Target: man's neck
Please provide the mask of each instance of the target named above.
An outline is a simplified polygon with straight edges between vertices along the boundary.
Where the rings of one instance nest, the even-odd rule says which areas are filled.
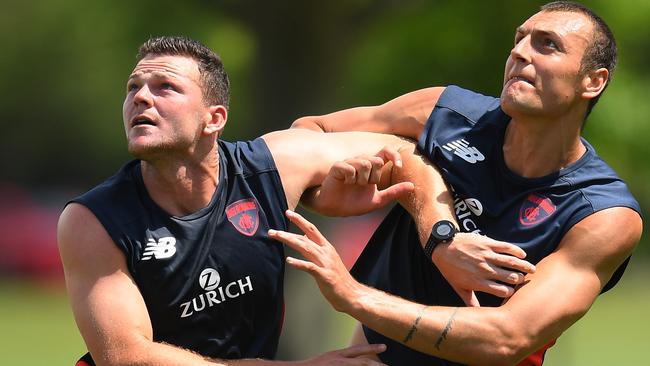
[[[541,177],[558,171],[577,161],[585,153],[586,147],[581,143],[580,135],[581,121],[573,119],[535,120],[528,118],[513,118],[507,127],[503,145],[503,154],[506,165],[509,169],[520,176],[530,178]]]
[[[166,212],[175,216],[184,216],[195,212],[207,206],[210,202],[219,183],[219,157],[218,150],[214,150],[212,153],[200,159],[186,158],[181,159],[175,158],[160,159],[149,161],[141,161],[142,175],[145,186],[152,200]]]

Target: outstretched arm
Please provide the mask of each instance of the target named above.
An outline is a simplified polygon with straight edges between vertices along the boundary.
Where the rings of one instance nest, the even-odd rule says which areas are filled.
[[[333,165],[337,162],[353,157],[374,155],[387,146],[396,152],[408,146],[414,146],[411,141],[391,135],[363,132],[329,133],[316,132],[303,129],[288,129],[267,134],[262,137],[265,141],[272,155],[280,176],[287,200],[287,204],[290,209],[294,209],[307,189],[321,185]],[[387,192],[389,196],[371,195],[371,199],[382,198],[376,202],[366,201],[367,205],[360,209],[348,206],[356,211],[340,211],[336,214],[344,216],[366,213],[383,205],[395,199],[395,197],[412,189],[412,184],[403,182],[396,184]],[[392,163],[401,164],[398,153],[382,157],[388,161],[393,159]],[[327,215],[325,204],[318,211]]]
[[[513,365],[558,336],[586,313],[615,270],[631,253],[641,235],[642,227],[640,216],[631,209],[618,207],[600,211],[582,220],[567,233],[556,251],[538,264],[536,273],[528,275],[525,283],[504,305],[494,308],[456,308],[421,305],[401,299],[357,283],[345,269],[335,251],[313,225],[294,213],[288,213],[289,218],[307,235],[298,235],[270,230],[270,235],[299,251],[307,260],[288,258],[287,263],[314,276],[323,294],[337,310],[347,313],[374,330],[419,351],[457,362],[486,365]]]
[[[64,266],[67,289],[76,321],[82,336],[97,365],[235,365],[239,366],[310,365],[329,365],[334,364],[357,365],[382,365],[378,363],[369,363],[356,357],[381,352],[385,348],[381,345],[372,345],[365,347],[352,347],[342,350],[330,352],[303,362],[279,362],[260,360],[220,360],[210,359],[185,349],[153,341],[152,325],[143,299],[127,268],[124,256],[117,248],[96,218],[86,207],[78,204],[69,204],[60,217],[58,232],[59,247]]]
[[[361,131],[375,132],[392,134],[417,140],[422,131],[431,112],[445,88],[441,87],[432,87],[415,91],[398,97],[379,106],[351,108],[321,116],[302,117],[293,123],[292,128],[301,128],[324,132]]]

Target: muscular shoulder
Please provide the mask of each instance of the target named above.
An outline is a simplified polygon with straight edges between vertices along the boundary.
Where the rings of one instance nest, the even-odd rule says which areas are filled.
[[[60,254],[66,271],[77,269],[84,271],[91,269],[96,269],[115,261],[124,264],[124,256],[118,249],[102,225],[92,211],[83,205],[76,203],[69,203],[60,216],[57,231],[57,238]]]
[[[630,208],[624,207],[612,207],[594,213],[586,217],[572,227],[563,238],[557,250],[558,253],[564,253],[568,261],[578,268],[590,268],[595,271],[601,280],[603,286],[607,283],[616,269],[630,256],[641,237],[642,231],[642,220],[638,212]]]

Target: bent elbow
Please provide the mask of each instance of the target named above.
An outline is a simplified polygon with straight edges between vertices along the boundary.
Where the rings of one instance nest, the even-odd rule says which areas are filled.
[[[500,342],[496,342],[493,349],[486,355],[489,360],[487,363],[479,363],[493,366],[512,366],[517,365],[528,356],[535,352],[533,336],[525,332],[520,332],[512,326],[504,326],[501,330]]]
[[[302,117],[297,119],[291,124],[290,129],[294,129],[298,128],[311,130],[319,132],[326,132],[323,127],[317,121],[314,117]]]
[[[515,366],[523,359],[527,356],[527,347],[515,345],[516,344],[510,344],[499,347],[496,351],[493,359],[490,365],[497,366]]]

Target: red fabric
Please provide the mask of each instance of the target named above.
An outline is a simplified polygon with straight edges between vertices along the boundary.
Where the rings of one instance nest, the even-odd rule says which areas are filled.
[[[518,364],[517,366],[541,366],[543,362],[546,351],[555,344],[556,340],[553,340],[547,344],[537,351],[529,356]]]

